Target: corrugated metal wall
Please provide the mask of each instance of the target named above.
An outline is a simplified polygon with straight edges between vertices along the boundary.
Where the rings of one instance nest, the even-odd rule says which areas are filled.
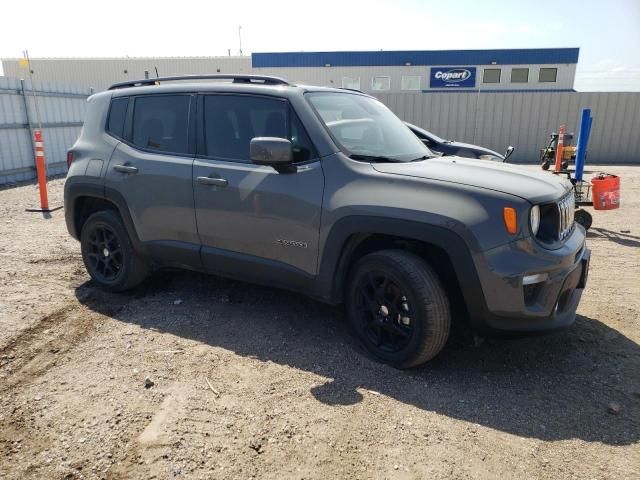
[[[29,123],[35,128],[38,124],[38,117],[42,126],[48,175],[52,176],[66,172],[66,151],[75,141],[80,131],[85,112],[86,99],[90,92],[84,89],[44,83],[35,83],[35,89],[31,88],[30,82],[0,76],[0,185],[27,180],[35,178],[33,146]]]
[[[457,93],[393,93],[375,95],[402,119],[422,127],[442,137],[480,145],[502,152],[509,144],[517,148],[512,158],[513,162],[533,163],[538,161],[539,151],[548,142],[550,133],[557,130],[561,124],[566,125],[566,131],[577,135],[582,108],[591,108],[594,119],[588,152],[587,162],[594,164],[619,163],[640,163],[640,93],[618,92],[578,93],[542,92]],[[578,138],[574,138],[574,146]]]

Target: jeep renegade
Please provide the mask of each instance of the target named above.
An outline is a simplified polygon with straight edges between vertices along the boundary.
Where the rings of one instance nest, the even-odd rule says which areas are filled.
[[[479,335],[549,331],[572,323],[587,277],[589,254],[583,228],[574,222],[574,196],[570,182],[544,172],[534,173],[513,165],[482,162],[453,156],[437,157],[387,108],[374,98],[357,91],[294,85],[275,77],[243,75],[210,75],[154,79],[117,84],[88,98],[88,111],[80,136],[68,153],[69,171],[65,186],[65,215],[69,233],[80,242],[84,264],[94,283],[110,291],[122,291],[138,285],[153,268],[178,267],[299,291],[329,304],[344,304],[353,329],[369,351],[379,359],[400,368],[416,366],[436,356],[447,340],[454,320]]]

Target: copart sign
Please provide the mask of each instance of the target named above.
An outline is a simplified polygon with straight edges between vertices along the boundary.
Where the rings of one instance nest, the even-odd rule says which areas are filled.
[[[430,88],[470,88],[475,87],[476,67],[431,67],[430,84]]]

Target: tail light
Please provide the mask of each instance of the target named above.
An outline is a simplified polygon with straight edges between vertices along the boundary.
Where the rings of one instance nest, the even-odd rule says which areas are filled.
[[[72,150],[68,150],[70,151],[67,151],[67,166],[69,169],[74,160],[74,153]]]

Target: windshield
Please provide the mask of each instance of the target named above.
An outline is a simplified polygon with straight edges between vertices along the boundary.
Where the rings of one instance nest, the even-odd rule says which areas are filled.
[[[354,94],[334,92],[317,92],[307,94],[308,99],[334,139],[345,153],[353,158],[364,160],[406,162],[434,156],[406,125],[382,103],[373,98]]]

